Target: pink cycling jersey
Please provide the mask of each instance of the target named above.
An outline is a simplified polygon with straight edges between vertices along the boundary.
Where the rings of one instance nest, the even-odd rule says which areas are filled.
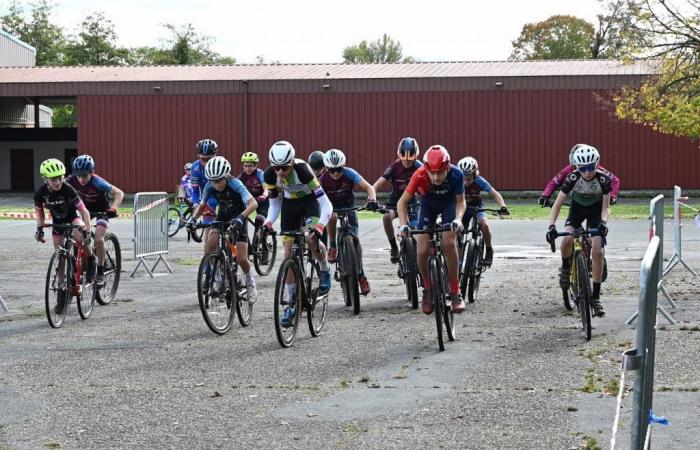
[[[542,196],[550,197],[555,190],[561,187],[569,174],[573,173],[577,168],[573,165],[567,165],[556,175],[548,183],[542,193]],[[615,198],[618,196],[620,184],[620,180],[612,173],[601,166],[598,166],[598,170],[601,171],[609,176],[611,183],[611,188],[610,197]]]

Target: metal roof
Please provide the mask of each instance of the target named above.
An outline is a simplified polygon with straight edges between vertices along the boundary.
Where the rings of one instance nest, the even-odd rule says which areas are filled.
[[[608,60],[566,60],[562,61],[531,61],[521,62],[499,61],[464,62],[432,62],[385,64],[306,64],[175,66],[116,66],[22,67],[0,68],[0,83],[124,82],[155,81],[218,81],[263,80],[382,79],[429,78],[515,77],[640,76],[655,74],[655,63],[648,61],[637,61],[630,63]]]

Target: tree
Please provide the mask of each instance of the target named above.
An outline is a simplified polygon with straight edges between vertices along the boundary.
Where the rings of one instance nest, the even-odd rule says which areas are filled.
[[[77,119],[77,111],[75,105],[60,105],[52,107],[53,116],[52,117],[52,128],[76,128],[78,120]]]
[[[555,15],[541,22],[535,23],[529,23],[524,26],[518,39],[512,42],[513,48],[510,59],[516,60],[586,59],[591,57],[591,47],[593,43],[595,34],[593,25],[583,19],[566,15]]]
[[[117,36],[112,22],[104,16],[103,12],[96,12],[86,16],[81,25],[78,35],[70,39],[65,51],[66,65],[116,65],[123,64],[127,59],[129,51],[116,45]]]
[[[31,20],[24,19],[24,9],[13,0],[11,4],[7,15],[0,17],[0,22],[7,31],[32,46],[36,48],[36,65],[60,65],[63,60],[63,52],[66,40],[62,28],[51,22],[53,11],[56,5],[49,0],[40,0],[32,4]]]
[[[394,40],[385,33],[382,37],[368,44],[367,41],[362,41],[357,45],[346,47],[343,52],[343,58],[345,63],[394,63],[403,61],[410,62],[414,61],[412,57],[403,58],[402,53],[402,48],[400,42]]]
[[[618,59],[626,56],[630,56],[639,48],[642,41],[642,36],[634,27],[634,4],[628,0],[599,0],[605,12],[598,14],[598,25],[591,48],[591,58],[596,59]]]
[[[630,2],[635,19],[631,27],[643,37],[643,50],[648,58],[658,63],[659,75],[650,78],[639,88],[626,88],[614,97],[615,113],[620,118],[651,127],[661,132],[695,139],[700,138],[700,0],[686,0],[683,8],[671,5],[667,0],[637,0]]]

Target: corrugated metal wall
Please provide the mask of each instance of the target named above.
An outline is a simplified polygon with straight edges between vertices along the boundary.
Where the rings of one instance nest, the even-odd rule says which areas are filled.
[[[34,66],[35,64],[36,51],[30,46],[20,41],[4,31],[0,30],[0,67],[15,67]]]
[[[183,162],[193,159],[193,144],[202,137],[212,137],[219,142],[221,154],[232,160],[235,172],[239,170],[238,158],[245,151],[255,151],[266,161],[268,147],[277,139],[289,139],[303,158],[315,149],[341,148],[348,155],[348,163],[372,183],[393,159],[398,140],[405,135],[415,136],[423,150],[430,144],[444,144],[455,160],[466,155],[475,156],[479,161],[481,172],[496,188],[501,190],[540,189],[566,163],[570,147],[577,142],[591,143],[601,150],[603,164],[621,177],[623,189],[669,189],[676,183],[687,189],[700,189],[700,180],[692,170],[700,166],[700,151],[690,141],[659,134],[640,126],[619,122],[604,112],[589,90],[527,91],[396,92],[348,93],[250,94],[212,95],[140,96],[79,96],[79,151],[96,156],[99,172],[127,191],[171,190],[181,175]]]

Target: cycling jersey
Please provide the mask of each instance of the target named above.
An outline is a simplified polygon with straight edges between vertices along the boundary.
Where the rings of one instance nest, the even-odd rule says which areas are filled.
[[[257,197],[262,196],[264,192],[264,173],[261,169],[257,169],[249,175],[244,172],[241,172],[238,177],[244,185],[248,190],[252,196]]]
[[[181,179],[181,181],[180,185],[182,189],[184,197],[184,199],[191,202],[192,200],[192,187],[190,177],[191,179],[190,175],[185,174]]]
[[[232,220],[243,212],[248,202],[252,197],[241,181],[239,179],[230,177],[227,181],[225,188],[221,191],[216,190],[211,182],[207,183],[204,189],[202,198],[202,202],[208,202],[209,198],[214,198],[218,205],[217,220],[224,221]]]
[[[566,179],[568,175],[575,171],[576,167],[573,165],[569,165],[565,167],[553,178],[549,182],[542,193],[543,196],[550,197],[554,191],[562,185]],[[610,194],[611,198],[617,198],[620,186],[620,180],[611,172],[599,165],[597,170],[606,175],[610,178],[611,186],[611,190]]]
[[[359,184],[363,179],[358,172],[353,169],[348,167],[344,167],[340,179],[334,179],[327,170],[321,175],[320,180],[321,186],[333,205],[336,206],[348,207],[354,205],[354,187]]]
[[[483,201],[481,196],[481,192],[490,193],[492,192],[492,187],[486,179],[478,175],[471,184],[465,187],[465,194],[466,206],[479,207],[483,206]]]
[[[412,165],[407,168],[403,164],[401,160],[395,160],[384,172],[381,177],[391,183],[392,191],[390,196],[389,205],[395,205],[407,187],[412,176],[419,168],[423,166],[422,162],[415,160]],[[417,204],[417,199],[415,197],[410,204]]]
[[[112,185],[96,174],[92,174],[91,179],[84,185],[82,185],[75,174],[72,174],[64,181],[75,189],[78,193],[85,206],[92,215],[105,212],[109,207],[109,199],[108,195],[113,189]]]
[[[450,200],[454,200],[456,195],[464,194],[463,175],[462,171],[454,165],[450,165],[447,176],[443,182],[439,185],[435,185],[431,183],[426,167],[424,166],[418,169],[411,178],[406,190],[411,195],[419,194],[425,197],[429,197],[436,200],[446,199]]]
[[[50,212],[52,216],[53,223],[70,223],[79,216],[77,211],[85,210],[85,206],[76,190],[64,181],[58,191],[52,190],[46,183],[42,184],[34,193],[34,202],[37,209],[47,208]]]
[[[193,205],[201,203],[203,191],[208,181],[205,175],[205,170],[206,162],[204,162],[200,159],[199,159],[192,163],[190,174],[190,180]],[[203,223],[207,224],[212,222],[214,217],[217,206],[216,197],[211,196],[206,204],[205,208],[203,211]]]
[[[590,180],[586,180],[579,171],[575,171],[569,174],[562,185],[561,191],[567,195],[571,192],[573,201],[583,206],[589,206],[602,201],[603,196],[611,193],[611,181],[609,175],[599,170],[594,174],[596,175]]]

